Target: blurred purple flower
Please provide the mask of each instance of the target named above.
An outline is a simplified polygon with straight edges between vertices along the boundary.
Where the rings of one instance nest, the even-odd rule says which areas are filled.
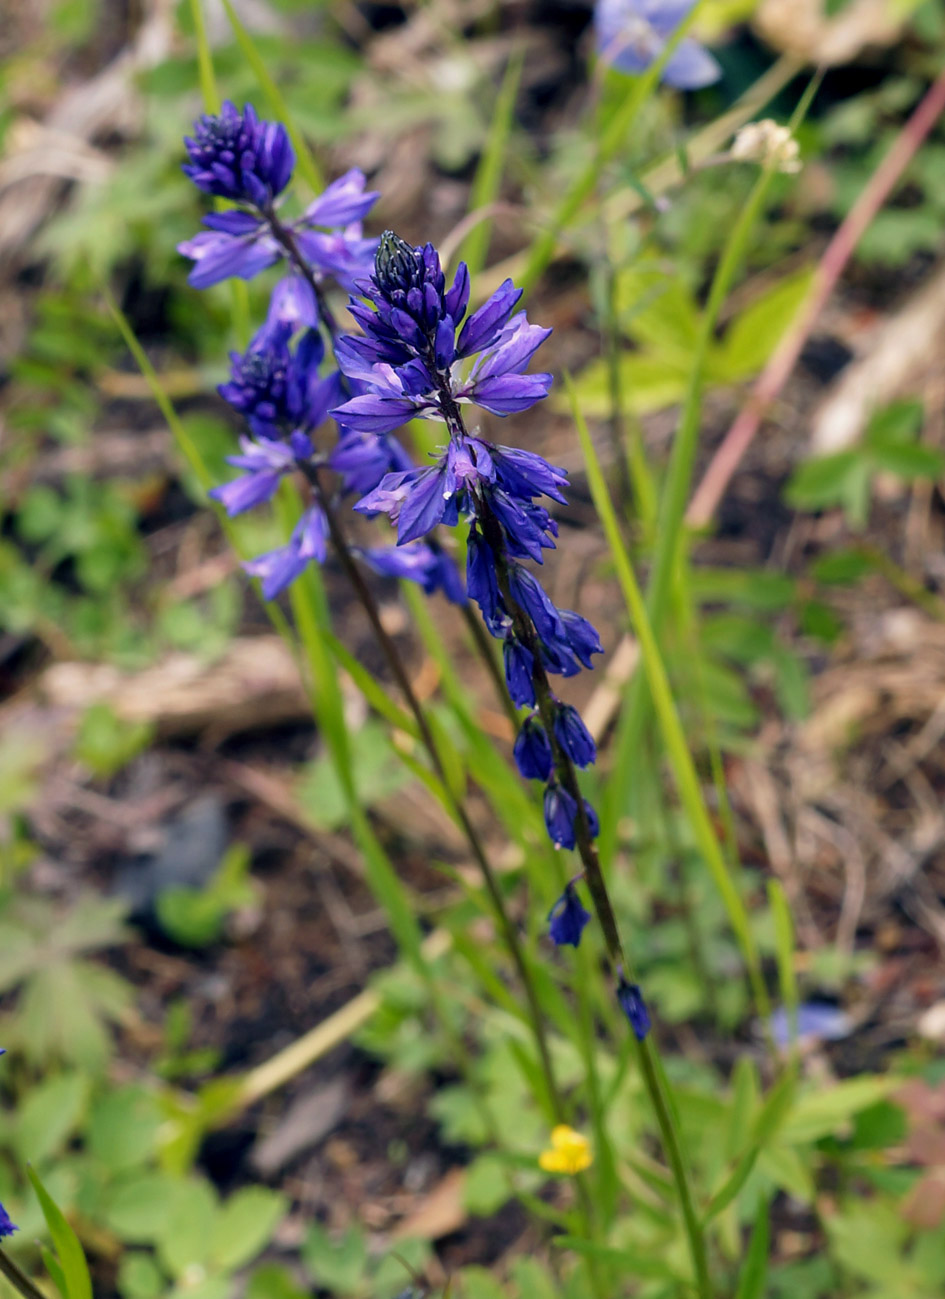
[[[0,1203],[0,1239],[10,1236],[19,1229],[12,1221],[3,1205]]]
[[[358,552],[367,565],[380,575],[416,581],[428,595],[440,589],[449,601],[455,604],[466,604],[466,595],[459,573],[452,558],[443,551],[420,542],[406,546],[360,549]]]
[[[780,1007],[774,1011],[769,1020],[769,1025],[773,1039],[778,1046],[786,1047],[794,1040],[838,1041],[850,1035],[853,1026],[851,1018],[842,1008],[826,1003],[811,1002],[800,1004],[797,1009],[796,1028],[796,1040],[792,1031],[791,1017],[785,1008]]]
[[[629,1021],[637,1039],[642,1042],[646,1037],[651,1027],[651,1019],[639,986],[628,982],[621,975],[617,990],[617,999]]]
[[[643,72],[660,57],[669,39],[692,8],[695,0],[597,0],[594,15],[597,48],[602,59],[621,72],[633,74]],[[715,59],[701,44],[689,37],[683,37],[663,68],[661,79],[669,85],[684,90],[701,88],[719,79],[722,70]]]
[[[278,595],[300,575],[310,560],[314,559],[324,563],[328,534],[327,520],[319,506],[312,505],[303,513],[287,544],[242,564],[245,571],[261,580],[263,597],[267,600],[274,599]]]

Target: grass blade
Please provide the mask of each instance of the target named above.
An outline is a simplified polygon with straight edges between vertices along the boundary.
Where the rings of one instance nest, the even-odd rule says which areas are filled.
[[[761,973],[760,960],[744,904],[729,871],[704,802],[695,766],[672,694],[665,666],[629,556],[624,545],[619,526],[598,458],[578,404],[573,382],[566,374],[566,382],[587,468],[590,490],[608,542],[633,629],[640,643],[644,672],[654,703],[660,728],[680,798],[697,844],[723,902],[750,976],[759,1011],[767,1019],[769,1004]]]
[[[57,1255],[69,1299],[93,1299],[91,1280],[84,1252],[77,1235],[47,1191],[33,1168],[28,1166],[27,1174],[39,1200]]]
[[[313,191],[319,191],[324,188],[324,181],[319,167],[301,132],[296,125],[282,94],[267,68],[249,33],[241,22],[229,0],[222,0],[234,36],[247,63],[251,68],[269,105],[269,112],[286,126],[297,156],[298,168]]]

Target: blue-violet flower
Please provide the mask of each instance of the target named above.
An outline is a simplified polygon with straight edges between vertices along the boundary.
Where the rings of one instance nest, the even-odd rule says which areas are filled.
[[[536,717],[530,716],[524,721],[514,744],[513,755],[520,772],[525,779],[547,780],[551,774],[553,765],[553,755],[550,741],[542,724]]]
[[[591,918],[589,912],[584,908],[577,895],[573,879],[566,887],[563,893],[553,906],[548,917],[550,938],[558,946],[565,945],[578,946],[584,928]]]
[[[672,34],[691,10],[695,0],[597,0],[594,15],[597,49],[602,58],[619,71],[632,74],[643,72],[660,56]],[[663,67],[661,79],[671,86],[681,89],[696,89],[712,83],[721,76],[721,68],[713,56],[693,38],[683,37]]]
[[[617,995],[618,1001],[629,1021],[637,1039],[642,1042],[649,1032],[651,1025],[651,1020],[639,986],[628,982],[622,976],[618,982]]]

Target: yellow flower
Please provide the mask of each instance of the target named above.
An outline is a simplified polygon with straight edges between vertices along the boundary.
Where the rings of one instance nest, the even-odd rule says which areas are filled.
[[[544,1171],[572,1175],[584,1170],[591,1165],[593,1157],[588,1139],[567,1125],[558,1125],[551,1131],[551,1148],[542,1152],[539,1157],[539,1165]]]

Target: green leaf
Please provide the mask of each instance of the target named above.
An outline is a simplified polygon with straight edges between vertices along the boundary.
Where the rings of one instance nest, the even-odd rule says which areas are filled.
[[[46,1190],[34,1169],[28,1166],[27,1174],[39,1200],[61,1268],[68,1299],[93,1299],[91,1280],[83,1249],[78,1237]]]
[[[908,481],[915,479],[925,479],[934,481],[940,478],[945,470],[945,455],[937,449],[919,444],[911,445],[889,445],[871,448],[871,457],[877,468]]]
[[[334,1238],[318,1223],[311,1225],[302,1247],[302,1258],[311,1277],[319,1286],[345,1294],[358,1291],[367,1266],[367,1247],[363,1232],[354,1224],[340,1240]]]
[[[617,1265],[625,1271],[627,1275],[648,1279],[670,1280],[676,1282],[688,1279],[672,1267],[669,1262],[653,1255],[647,1256],[640,1251],[617,1248],[571,1235],[559,1235],[554,1238],[554,1244],[563,1249],[568,1249],[584,1257]]]
[[[752,1126],[751,1143],[763,1148],[772,1143],[785,1122],[794,1102],[797,1086],[797,1078],[795,1069],[791,1067],[785,1069],[781,1076],[770,1090]]]
[[[808,1093],[796,1102],[780,1133],[781,1141],[791,1144],[814,1141],[844,1129],[856,1113],[884,1099],[899,1084],[895,1078],[864,1076],[841,1081],[833,1086]]]
[[[265,1264],[255,1270],[250,1278],[246,1291],[246,1299],[309,1299],[309,1292],[300,1287],[287,1268],[274,1264]]]
[[[147,722],[131,722],[119,718],[106,702],[91,704],[82,716],[74,746],[74,756],[100,778],[111,777],[148,746],[154,734],[154,724]]]
[[[732,1203],[746,1183],[755,1166],[760,1151],[757,1145],[746,1151],[730,1175],[711,1199],[705,1211],[703,1219],[705,1225]]]
[[[810,568],[811,575],[816,581],[828,584],[846,584],[855,583],[872,570],[872,565],[868,556],[859,550],[844,549],[830,552],[818,558]]]
[[[105,1225],[123,1241],[131,1243],[149,1244],[158,1240],[162,1234],[164,1218],[168,1214],[182,1184],[181,1179],[158,1172],[129,1173],[113,1181],[105,1193],[103,1216]]]
[[[392,749],[386,728],[377,722],[369,721],[351,736],[352,763],[357,772],[359,792],[365,805],[370,806],[402,789],[410,779],[399,758]],[[325,754],[307,767],[297,783],[297,798],[314,824],[328,830],[339,829],[348,820],[348,802],[334,762],[330,754]]]
[[[785,491],[785,500],[795,509],[815,511],[837,505],[844,501],[851,483],[861,475],[863,470],[863,458],[860,450],[850,450],[809,460],[800,465],[795,471]]]
[[[217,1215],[213,1228],[210,1252],[212,1262],[229,1271],[241,1267],[257,1255],[269,1242],[288,1209],[288,1199],[283,1195],[263,1187],[249,1187],[237,1192],[229,1198]]]
[[[203,1268],[208,1264],[218,1210],[218,1198],[213,1188],[206,1181],[193,1179],[176,1183],[172,1198],[164,1203],[159,1221],[158,1254],[160,1261],[175,1278],[181,1279],[193,1265]]]
[[[54,1253],[44,1244],[40,1246],[43,1263],[62,1299],[68,1299],[68,1291],[64,1273]]]
[[[29,1092],[19,1108],[14,1131],[14,1147],[19,1158],[24,1162],[42,1163],[58,1151],[80,1122],[88,1095],[88,1081],[82,1074],[73,1073],[51,1078],[40,1083]]]
[[[125,1172],[146,1162],[154,1151],[159,1131],[164,1120],[157,1098],[143,1087],[133,1085],[108,1091],[93,1106],[87,1133],[89,1152],[113,1174]]]
[[[759,1155],[758,1168],[761,1173],[772,1181],[777,1187],[803,1204],[813,1204],[816,1197],[816,1190],[809,1159],[804,1157],[798,1150],[792,1147],[775,1143],[764,1148]]]
[[[752,376],[763,368],[793,321],[809,289],[813,275],[813,268],[809,267],[784,277],[748,306],[729,327],[722,345],[712,354],[709,367],[709,377],[722,382],[736,382]]]
[[[508,1201],[512,1193],[507,1169],[501,1158],[493,1154],[485,1154],[476,1158],[466,1171],[466,1178],[463,1189],[463,1202],[472,1214],[486,1216],[493,1213]]]
[[[923,402],[915,400],[903,400],[894,402],[879,408],[871,414],[864,436],[864,444],[873,450],[895,446],[909,445],[915,442],[921,429],[924,412]]]
[[[121,1258],[118,1274],[118,1286],[125,1299],[157,1299],[166,1289],[166,1279],[150,1254],[139,1252],[125,1252]]]

